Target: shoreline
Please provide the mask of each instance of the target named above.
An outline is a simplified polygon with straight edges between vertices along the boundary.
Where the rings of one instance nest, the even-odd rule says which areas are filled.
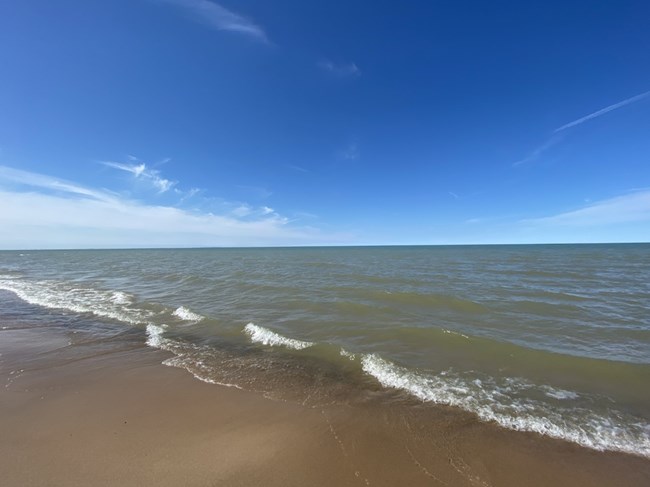
[[[143,330],[135,330],[104,339],[83,341],[70,347],[63,331],[44,327],[0,330],[0,407],[0,463],[5,485],[327,485],[448,485],[452,486],[541,485],[646,485],[650,479],[650,460],[622,453],[600,452],[532,433],[510,431],[453,408],[435,407],[414,401],[406,407],[402,401],[389,402],[390,394],[366,404],[305,406],[300,403],[268,399],[257,393],[201,382],[184,370],[160,364],[172,354],[145,346]]]

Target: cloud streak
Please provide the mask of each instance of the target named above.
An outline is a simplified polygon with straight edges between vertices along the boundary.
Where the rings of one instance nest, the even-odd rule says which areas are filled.
[[[158,0],[160,1],[176,5],[185,9],[211,27],[217,30],[234,32],[265,43],[269,43],[269,40],[264,30],[251,20],[226,8],[215,2],[207,0]]]
[[[564,135],[561,132],[584,123],[590,120],[606,114],[612,111],[633,103],[637,102],[650,97],[650,90],[604,108],[566,124],[552,131],[554,135],[543,144],[535,149],[524,158],[513,163],[512,166],[515,167],[532,162],[540,158],[542,154],[555,145],[562,141]]]
[[[175,186],[177,182],[166,179],[161,176],[159,171],[148,168],[145,163],[139,162],[136,164],[130,164],[108,161],[102,161],[101,164],[116,169],[130,173],[137,179],[144,180],[148,182],[161,193],[165,193]]]
[[[113,197],[108,193],[87,188],[65,180],[44,175],[4,166],[0,166],[0,187],[8,184],[43,189],[49,192],[58,193],[65,193],[69,195],[84,197],[100,200],[107,200]]]
[[[532,162],[536,160],[545,152],[552,147],[559,143],[564,137],[560,134],[554,136],[548,140],[543,144],[535,149],[524,158],[520,160],[513,163],[512,166],[515,167],[528,163]]]
[[[555,129],[554,133],[557,133],[567,129],[581,124],[587,121],[598,117],[617,109],[644,99],[650,96],[650,91],[637,95],[599,110],[590,114],[573,121]]]
[[[215,212],[184,209],[172,206],[154,205],[123,197],[109,191],[91,188],[46,175],[0,166],[0,228],[0,248],[70,248],[231,246],[300,245],[335,241],[313,228],[292,226],[288,219],[267,206],[256,208],[241,204],[238,211]]]
[[[583,227],[600,226],[646,221],[650,221],[650,190],[646,189],[595,202],[579,209],[541,218],[524,220],[520,223],[531,225]]]
[[[361,71],[355,63],[351,63],[337,64],[327,60],[318,63],[318,66],[324,71],[338,77],[346,77],[355,78],[361,76]]]

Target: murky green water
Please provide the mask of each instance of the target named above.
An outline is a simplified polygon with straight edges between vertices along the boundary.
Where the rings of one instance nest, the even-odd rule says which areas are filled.
[[[86,315],[90,332],[94,326],[139,327],[148,332],[148,344],[171,351],[175,356],[166,363],[185,368],[203,380],[273,393],[274,387],[313,397],[341,396],[335,381],[353,381],[356,388],[389,388],[432,403],[457,406],[509,428],[539,432],[599,449],[621,450],[650,457],[650,244],[618,245],[235,249],[0,252],[0,287],[43,309],[55,307],[77,317]]]

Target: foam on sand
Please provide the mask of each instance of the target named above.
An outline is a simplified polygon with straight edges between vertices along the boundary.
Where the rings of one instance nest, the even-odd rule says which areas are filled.
[[[250,323],[244,327],[243,332],[249,335],[251,341],[271,346],[281,346],[292,349],[299,350],[313,346],[314,343],[285,337],[263,327]]]

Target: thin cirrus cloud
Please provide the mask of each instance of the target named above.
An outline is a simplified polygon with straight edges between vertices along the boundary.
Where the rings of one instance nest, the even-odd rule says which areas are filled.
[[[563,136],[562,132],[573,127],[580,125],[588,121],[630,104],[646,99],[650,96],[650,91],[648,91],[626,99],[620,102],[613,104],[561,126],[553,131],[554,135],[543,144],[538,147],[525,157],[513,163],[512,166],[514,167],[533,162],[541,157],[543,153],[563,140]]]
[[[319,68],[328,73],[337,77],[354,78],[361,76],[361,71],[355,63],[346,63],[340,64],[334,63],[328,60],[325,60],[318,63]]]
[[[645,221],[650,221],[650,189],[635,190],[630,193],[592,203],[585,207],[543,218],[522,220],[521,224],[532,225],[575,227],[595,227]]]
[[[261,27],[251,20],[222,6],[215,2],[207,0],[158,0],[161,2],[172,4],[185,9],[195,17],[211,27],[217,30],[234,32],[265,43],[270,43],[265,31]]]
[[[332,236],[324,236],[317,229],[292,226],[288,219],[266,206],[258,208],[248,207],[238,215],[231,211],[214,212],[152,204],[123,197],[111,191],[89,187],[50,176],[0,165],[0,226],[3,230],[0,235],[0,248],[68,248],[157,247],[295,245],[331,241]]]
[[[145,163],[139,162],[136,164],[131,164],[108,161],[102,161],[100,164],[132,174],[137,179],[148,182],[160,193],[165,193],[174,187],[177,183],[161,176],[159,171],[147,167]]]
[[[340,157],[345,160],[350,160],[350,161],[359,159],[361,154],[357,143],[351,143],[340,153]]]
[[[106,200],[113,197],[106,192],[90,189],[74,183],[31,172],[21,170],[5,166],[0,166],[0,189],[4,186],[8,185],[22,187],[40,188],[52,193],[63,193],[74,196],[81,197],[90,198],[98,200]]]
[[[556,133],[581,124],[587,121],[598,117],[617,109],[644,99],[650,96],[650,91],[640,94],[629,98],[617,103],[611,105],[590,114],[568,123],[558,128],[553,131]]]
[[[513,163],[512,166],[515,167],[525,164],[533,162],[540,158],[542,154],[552,147],[558,144],[563,138],[561,134],[559,134],[552,137],[543,144],[536,148],[532,151],[524,158]]]

